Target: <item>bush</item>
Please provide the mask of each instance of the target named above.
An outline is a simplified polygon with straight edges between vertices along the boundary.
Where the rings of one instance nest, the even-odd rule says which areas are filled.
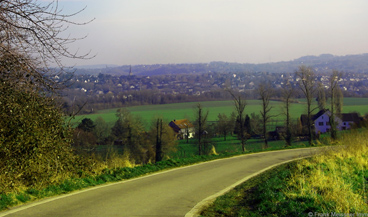
[[[0,169],[2,176],[0,186],[0,192],[6,192],[14,190],[15,186],[35,187],[41,184],[46,185],[66,178],[68,171],[74,171],[75,167],[73,163],[75,157],[70,146],[71,140],[71,135],[69,129],[64,124],[64,120],[60,111],[56,108],[54,100],[49,97],[42,96],[37,92],[12,86],[5,82],[0,82],[0,113],[2,117],[0,120],[0,159]]]

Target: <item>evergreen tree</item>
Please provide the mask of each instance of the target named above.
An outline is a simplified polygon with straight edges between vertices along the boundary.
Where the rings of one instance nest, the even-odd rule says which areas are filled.
[[[205,150],[207,148],[206,146],[208,141],[206,141],[208,132],[206,131],[207,125],[207,120],[209,112],[208,110],[206,111],[203,110],[203,108],[200,103],[198,103],[195,109],[195,113],[196,119],[194,123],[194,124],[196,131],[196,136],[198,144],[198,153],[199,155],[203,155]]]
[[[245,129],[246,133],[250,136],[253,135],[251,124],[251,121],[249,116],[248,113],[245,117]]]
[[[155,145],[154,150],[155,148],[155,162],[158,162],[163,160],[163,158],[171,152],[176,151],[177,141],[177,139],[175,133],[171,128],[171,127],[166,124],[163,123],[167,121],[164,121],[161,117],[157,117],[159,118],[156,118],[152,121],[151,128],[149,132],[150,136],[150,143]]]
[[[339,88],[338,83],[342,75],[343,74],[337,71],[335,69],[330,77],[330,89],[331,105],[329,121],[330,121],[330,125],[331,129],[330,130],[330,134],[332,139],[336,139],[337,137],[337,124],[335,118],[336,115],[340,115],[342,111],[342,96],[340,86]]]
[[[326,106],[326,97],[325,90],[321,82],[319,82],[318,85],[318,95],[317,99],[318,105],[319,110],[324,110]]]
[[[77,127],[78,128],[86,132],[93,132],[95,128],[95,125],[93,121],[89,118],[83,118],[81,122]]]

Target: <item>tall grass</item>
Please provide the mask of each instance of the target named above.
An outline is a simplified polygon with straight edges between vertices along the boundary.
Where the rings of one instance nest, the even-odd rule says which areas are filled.
[[[322,212],[332,212],[343,213],[368,212],[367,200],[368,192],[366,187],[368,176],[368,136],[367,132],[351,131],[351,134],[343,134],[338,147],[328,147],[320,155],[307,159],[303,160],[297,164],[297,168],[290,178],[285,195],[296,200],[303,198],[308,198],[321,205]]]

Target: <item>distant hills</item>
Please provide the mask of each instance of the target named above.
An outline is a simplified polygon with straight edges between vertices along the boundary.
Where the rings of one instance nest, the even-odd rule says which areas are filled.
[[[101,64],[97,65],[85,65],[73,67],[76,69],[101,69],[106,68],[119,67],[118,65],[108,64]]]
[[[154,75],[192,73],[190,74],[200,73],[217,72],[222,73],[235,72],[233,73],[242,72],[262,72],[277,73],[294,72],[301,65],[312,66],[316,72],[329,72],[334,69],[345,72],[366,73],[368,72],[368,53],[364,54],[340,56],[336,56],[329,54],[324,54],[317,56],[304,56],[295,60],[278,62],[257,64],[241,63],[218,62],[186,64],[166,64],[144,65],[131,65],[133,66],[126,65],[122,66],[106,65],[84,66],[75,68],[77,74],[92,74],[96,75],[100,73],[104,74],[119,75],[128,75],[131,67],[132,73],[134,75],[139,75],[150,76]]]

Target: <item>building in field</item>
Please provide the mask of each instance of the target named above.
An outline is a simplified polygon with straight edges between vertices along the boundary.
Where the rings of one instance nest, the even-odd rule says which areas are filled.
[[[195,130],[193,124],[192,124],[186,119],[183,119],[179,120],[174,120],[169,123],[169,125],[174,131],[179,139],[193,138],[195,134]]]
[[[324,110],[320,110],[317,114],[311,116],[312,125],[312,129],[313,128],[316,134],[329,132],[331,128],[330,124],[330,120],[331,112],[327,109],[322,109]],[[354,124],[358,125],[360,121],[360,116],[356,113],[344,113],[340,114],[335,114],[335,118],[334,118],[337,125],[336,125],[337,130],[347,130],[351,128]],[[303,127],[306,127],[308,119],[307,115],[303,114],[302,116],[301,114],[301,122]]]

